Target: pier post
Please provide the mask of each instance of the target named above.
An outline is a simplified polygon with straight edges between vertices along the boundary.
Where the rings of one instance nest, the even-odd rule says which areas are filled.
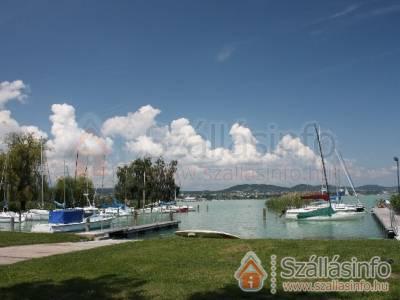
[[[200,210],[200,207],[198,203],[197,208],[197,212],[201,211]]]
[[[138,213],[136,209],[134,212],[134,224],[136,227],[137,223]]]
[[[11,217],[10,222],[11,231],[14,231],[15,222],[14,217]]]
[[[263,218],[265,221],[266,217],[266,209],[264,206],[263,211]]]
[[[87,233],[90,229],[90,219],[88,218],[87,217],[85,226],[85,230]]]
[[[170,217],[170,221],[173,221],[173,212],[171,212],[169,213]]]

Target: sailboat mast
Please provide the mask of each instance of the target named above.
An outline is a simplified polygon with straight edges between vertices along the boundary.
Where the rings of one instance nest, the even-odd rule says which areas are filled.
[[[41,150],[41,205],[43,209],[44,207],[44,179],[43,156],[43,141],[41,138],[40,142]]]
[[[106,157],[104,155],[103,162],[102,171],[102,175],[101,190],[101,196],[103,196],[104,185],[104,181],[105,165],[105,161]]]
[[[326,187],[329,203],[331,205],[329,189],[327,177],[327,175],[326,171],[324,158],[321,145],[320,139],[319,132],[317,128],[316,124],[314,125],[317,137],[317,139],[319,147],[321,159],[323,170],[324,177],[325,181]]]
[[[143,210],[145,206],[145,193],[146,177],[146,173],[144,170],[143,183]]]
[[[340,152],[336,149],[335,148],[335,152],[339,160],[347,178],[350,184],[354,194],[356,197],[358,203],[360,203],[359,197],[356,191],[351,177],[350,176],[349,171],[348,173],[347,167]]]
[[[64,161],[64,168],[63,172],[64,170],[63,186],[63,201],[64,207],[65,209],[66,203],[66,173],[65,158]]]

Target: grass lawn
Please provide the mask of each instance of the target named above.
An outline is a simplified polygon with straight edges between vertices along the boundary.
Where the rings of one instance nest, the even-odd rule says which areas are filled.
[[[400,245],[398,241],[390,240],[355,240],[337,241],[299,240],[228,240],[171,238],[156,240],[148,240],[104,247],[91,250],[43,258],[0,267],[0,300],[13,299],[17,300],[28,299],[171,299],[235,299],[246,298],[271,299],[400,299]],[[254,250],[263,263],[264,267],[269,274],[270,255],[275,253],[278,257],[293,256],[298,259],[307,260],[311,254],[331,256],[339,254],[343,260],[355,256],[360,260],[368,260],[376,254],[384,259],[392,259],[392,276],[390,280],[390,293],[361,293],[295,294],[283,293],[278,275],[278,293],[273,296],[269,293],[269,282],[267,278],[264,290],[257,293],[247,293],[241,292],[233,275],[238,267],[243,256],[249,250]]]
[[[66,234],[62,233],[58,234],[42,233],[34,233],[12,232],[0,232],[0,247],[3,247],[19,245],[39,244],[46,243],[71,242],[75,242],[86,239],[84,237],[80,237],[74,234]]]

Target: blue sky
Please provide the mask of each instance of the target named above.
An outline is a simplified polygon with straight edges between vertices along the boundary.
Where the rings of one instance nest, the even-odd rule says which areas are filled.
[[[384,168],[392,166],[392,156],[400,153],[399,124],[400,100],[400,1],[135,1],[4,1],[0,1],[0,81],[22,80],[30,88],[24,104],[13,101],[6,105],[20,124],[33,124],[49,133],[52,125],[49,119],[52,104],[66,102],[75,108],[78,121],[89,113],[95,115],[101,122],[114,116],[136,111],[140,107],[148,104],[162,111],[157,118],[160,124],[168,124],[173,120],[184,117],[195,123],[201,120],[232,125],[239,120],[254,132],[266,132],[272,123],[283,131],[299,131],[307,122],[318,121],[323,128],[335,134],[340,148],[347,158],[366,168]],[[377,181],[394,185],[388,177]],[[203,135],[209,139],[209,132],[204,130]]]

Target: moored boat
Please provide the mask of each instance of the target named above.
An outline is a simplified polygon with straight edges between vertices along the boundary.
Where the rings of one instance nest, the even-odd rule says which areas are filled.
[[[33,221],[44,221],[49,219],[49,212],[48,210],[40,209],[31,209],[25,214],[26,218],[26,220]]]
[[[21,220],[19,213],[17,213],[10,211],[2,211],[4,212],[0,212],[0,223],[10,223],[12,218],[14,218],[14,223],[24,222],[25,220],[25,216],[23,213],[21,216]]]
[[[300,208],[296,208],[285,210],[285,216],[287,219],[316,221],[346,220],[357,218],[364,215],[364,207],[359,200],[350,176],[344,163],[344,161],[338,151],[335,151],[341,164],[357,198],[357,205],[351,205],[340,202],[333,203],[329,191],[329,186],[325,167],[325,163],[318,130],[315,124],[315,129],[320,152],[323,173],[325,182],[325,186],[321,193],[308,195],[301,197],[304,199],[311,199],[320,200],[322,201]],[[340,201],[340,197],[339,194],[337,200]]]
[[[87,229],[91,230],[110,227],[113,217],[108,217],[99,215],[95,215],[85,218],[84,217],[84,211],[81,209],[66,209],[62,210],[55,210],[50,212],[48,224],[37,224],[32,227],[32,232],[72,232],[83,231]]]

